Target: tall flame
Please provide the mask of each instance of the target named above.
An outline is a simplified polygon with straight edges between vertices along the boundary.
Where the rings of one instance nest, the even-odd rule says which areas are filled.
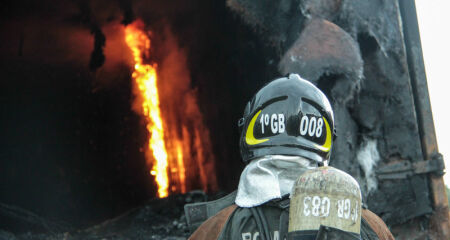
[[[149,135],[148,146],[146,150],[147,163],[152,166],[150,173],[155,176],[158,187],[158,194],[160,198],[165,197],[172,193],[184,193],[193,189],[201,188],[205,191],[217,191],[217,180],[215,174],[214,158],[209,131],[203,123],[203,117],[197,102],[196,90],[191,88],[189,72],[187,66],[187,60],[183,51],[178,46],[171,34],[167,31],[162,33],[165,41],[162,46],[165,54],[158,69],[156,64],[149,64],[144,61],[149,56],[151,43],[150,39],[145,31],[143,22],[139,20],[125,27],[125,40],[132,53],[134,60],[134,70],[132,77],[135,83],[135,93],[137,97],[135,103],[135,110],[145,117],[147,130]]]
[[[160,198],[168,196],[169,181],[167,172],[168,162],[168,156],[165,145],[164,139],[163,122],[161,116],[158,90],[157,85],[157,81],[156,64],[153,65],[144,63],[143,56],[148,56],[150,48],[150,40],[146,33],[139,27],[139,22],[128,25],[125,29],[126,38],[125,39],[127,44],[131,50],[133,55],[135,64],[132,76],[139,89],[140,98],[142,98],[142,114],[146,117],[147,125],[146,127],[150,136],[148,146],[151,150],[156,161],[150,173],[155,176],[158,187],[158,195]]]

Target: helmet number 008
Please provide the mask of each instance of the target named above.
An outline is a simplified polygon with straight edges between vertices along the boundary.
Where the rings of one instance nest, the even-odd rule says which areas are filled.
[[[318,138],[322,136],[323,130],[323,118],[319,117],[311,116],[304,115],[301,119],[300,124],[300,135],[305,136],[305,135],[309,135],[310,137],[314,137],[314,136]]]

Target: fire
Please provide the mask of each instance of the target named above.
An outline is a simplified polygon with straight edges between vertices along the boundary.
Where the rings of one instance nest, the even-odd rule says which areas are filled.
[[[185,170],[183,158],[183,151],[180,143],[178,141],[177,144],[176,148],[177,154],[177,164],[179,168],[177,170],[178,175],[181,185],[181,192],[184,193],[186,192],[185,178]]]
[[[168,155],[165,147],[163,125],[160,109],[159,97],[157,85],[157,81],[156,64],[154,65],[144,63],[143,56],[148,55],[150,48],[150,40],[144,31],[143,31],[138,27],[139,23],[131,25],[128,25],[125,30],[127,44],[131,50],[133,55],[135,64],[132,76],[139,89],[140,96],[142,99],[142,112],[147,121],[147,126],[146,126],[150,136],[148,147],[152,150],[156,163],[154,163],[153,168],[150,173],[156,177],[156,181],[158,185],[158,195],[160,198],[168,196],[169,181],[167,172],[168,162]]]
[[[197,96],[196,89],[191,89],[190,78],[186,56],[171,34],[167,32],[163,33],[165,56],[158,66],[154,64],[149,64],[145,61],[149,56],[151,48],[151,40],[144,30],[142,21],[138,21],[125,27],[125,40],[132,53],[134,61],[134,69],[132,76],[135,86],[136,103],[139,109],[134,109],[145,118],[149,138],[146,150],[147,164],[153,166],[149,173],[154,176],[158,187],[158,194],[160,198],[165,197],[172,193],[184,193],[191,190],[201,188],[205,191],[217,191],[217,180],[215,174],[214,158],[209,131],[203,123],[203,117],[197,102]]]

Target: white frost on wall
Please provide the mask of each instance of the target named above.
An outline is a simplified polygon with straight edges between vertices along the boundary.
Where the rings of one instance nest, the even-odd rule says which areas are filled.
[[[367,189],[368,193],[376,189],[377,189],[377,181],[374,170],[380,159],[379,153],[377,149],[377,141],[371,139],[363,140],[357,153],[357,160],[360,165],[364,171],[367,185]]]

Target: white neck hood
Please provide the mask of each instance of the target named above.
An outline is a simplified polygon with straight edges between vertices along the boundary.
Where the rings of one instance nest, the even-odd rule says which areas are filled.
[[[298,177],[304,172],[309,169],[317,168],[317,163],[314,162],[299,156],[273,155],[268,155],[253,160],[247,165],[241,175],[237,192],[237,196],[235,202],[239,207],[252,207],[260,205],[274,199],[279,199],[287,195],[290,195],[293,185]]]

